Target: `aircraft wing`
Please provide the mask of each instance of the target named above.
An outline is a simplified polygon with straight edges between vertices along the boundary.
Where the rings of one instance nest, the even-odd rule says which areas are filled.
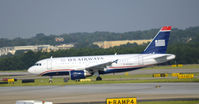
[[[100,70],[102,70],[107,66],[111,65],[113,63],[117,63],[118,59],[117,60],[106,62],[95,65],[89,66],[85,68],[86,70],[90,72],[94,72]]]

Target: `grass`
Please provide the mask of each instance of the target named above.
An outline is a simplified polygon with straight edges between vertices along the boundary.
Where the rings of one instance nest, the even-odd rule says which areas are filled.
[[[150,74],[137,74],[133,75],[132,74],[128,75],[102,75],[101,77],[104,79],[132,79],[147,78],[154,78],[152,76],[154,75]],[[195,77],[199,76],[199,72],[195,72],[197,73],[186,73],[189,74],[194,74]],[[172,77],[172,74],[170,73],[168,73],[168,78],[172,78],[170,77],[174,78],[178,78],[176,77]],[[87,77],[94,80],[96,77],[94,76],[90,77]],[[184,74],[186,74],[185,72]],[[167,79],[166,77],[165,79]]]
[[[170,65],[154,66],[145,68],[142,69],[198,69],[199,68],[199,64],[186,64],[188,65],[184,65],[181,67],[173,67]]]
[[[102,79],[130,79],[143,78],[150,78],[151,77],[152,79],[152,75],[150,74],[138,74],[134,75],[101,75]],[[94,80],[95,80],[96,76],[91,76],[93,77],[87,77]]]
[[[137,102],[137,104],[199,104],[199,100],[194,100],[196,101],[151,101],[141,102]]]
[[[13,83],[15,84],[9,83],[11,84],[1,84],[0,87],[17,86],[45,86],[43,85],[47,86],[51,85],[55,86],[55,85],[57,86],[72,85],[89,84],[106,84],[123,83],[157,83],[174,82],[199,82],[199,79],[195,78],[191,79],[180,79],[174,78],[176,79],[166,78],[159,78],[147,79],[141,80],[143,79],[133,80],[105,80],[99,81],[83,82],[78,82],[70,80],[68,82],[64,82],[63,78],[55,78],[53,79],[53,83],[49,83],[47,78],[42,78],[44,79],[35,79],[35,83],[21,83],[21,80],[19,80],[15,82]]]
[[[0,72],[27,72],[27,70],[4,70],[6,71],[2,70]]]

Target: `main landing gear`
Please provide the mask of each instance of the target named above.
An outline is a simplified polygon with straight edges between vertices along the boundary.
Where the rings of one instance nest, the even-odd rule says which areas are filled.
[[[102,79],[100,76],[99,72],[98,71],[93,74],[97,76],[96,81],[101,81]]]
[[[96,81],[101,81],[102,79],[99,75],[96,79]]]

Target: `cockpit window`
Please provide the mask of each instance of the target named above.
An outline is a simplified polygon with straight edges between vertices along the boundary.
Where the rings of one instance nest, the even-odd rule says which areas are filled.
[[[35,66],[41,66],[41,63],[35,63]]]

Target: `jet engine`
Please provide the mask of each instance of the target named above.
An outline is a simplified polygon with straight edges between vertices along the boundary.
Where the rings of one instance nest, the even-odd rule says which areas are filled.
[[[70,72],[70,74],[71,80],[75,80],[82,79],[87,78],[85,77],[89,76],[89,73],[85,70],[74,70]]]

